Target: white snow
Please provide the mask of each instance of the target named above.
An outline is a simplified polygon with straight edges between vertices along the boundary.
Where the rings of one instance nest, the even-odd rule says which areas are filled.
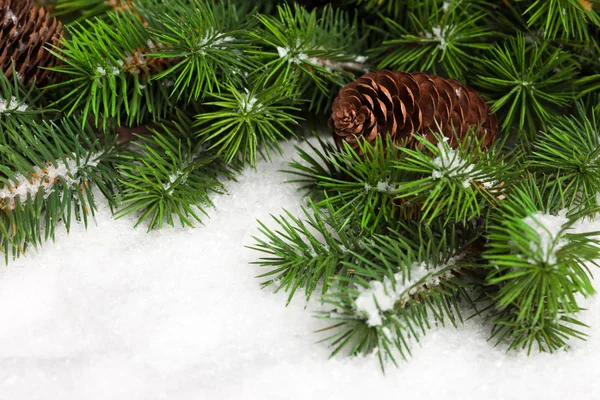
[[[246,113],[251,111],[255,108],[259,109],[262,107],[259,103],[257,106],[257,103],[258,99],[254,96],[250,96],[250,94],[248,90],[247,93],[241,93],[240,109],[242,112],[246,112]]]
[[[10,100],[5,100],[7,99],[0,98],[0,115],[8,111],[12,112],[16,111],[21,112],[27,111],[28,107],[26,104],[20,103],[14,95]]]
[[[448,44],[448,38],[453,32],[455,28],[454,26],[439,25],[432,27],[432,31],[425,34],[426,39],[434,39],[439,41],[438,49],[445,50]]]
[[[445,177],[453,177],[465,174],[466,178],[462,183],[465,188],[469,186],[472,179],[469,175],[474,169],[474,165],[470,163],[466,160],[460,157],[460,155],[445,142],[447,139],[446,137],[444,142],[439,142],[437,146],[441,154],[433,159],[433,163],[435,168],[432,172],[432,178],[435,180],[441,179]]]
[[[256,275],[264,271],[248,263],[257,259],[257,253],[244,247],[254,243],[250,236],[258,234],[256,218],[271,224],[268,213],[279,214],[284,207],[297,214],[303,201],[295,186],[282,183],[290,177],[279,172],[294,155],[293,142],[284,145],[285,158],[274,157],[272,165],[263,162],[228,185],[229,195],[215,197],[217,209],[204,226],[195,229],[171,228],[147,234],[145,228],[133,229],[134,218],[113,220],[104,202],[88,230],[76,224],[69,236],[62,230],[57,233],[56,243],[47,243],[43,248],[0,269],[0,398],[8,400],[205,400],[261,400],[417,398],[421,400],[486,399],[600,399],[600,303],[596,296],[582,304],[588,309],[579,316],[590,326],[588,342],[573,341],[571,351],[545,354],[508,353],[487,341],[490,328],[474,317],[457,329],[434,327],[413,349],[413,358],[381,373],[376,355],[353,359],[338,357],[328,360],[330,349],[318,341],[326,335],[313,332],[329,325],[311,316],[311,311],[320,306],[312,302],[306,310],[301,295],[286,309],[285,294],[260,289]],[[600,229],[600,222],[586,225],[591,230]]]
[[[393,309],[395,303],[401,301],[406,301],[410,295],[414,294],[422,285],[416,286],[420,281],[429,276],[432,279],[428,279],[422,284],[424,285],[434,279],[438,282],[439,277],[431,275],[440,273],[440,269],[423,263],[414,263],[410,268],[410,279],[403,280],[403,275],[399,273],[394,274],[394,282],[386,276],[382,282],[378,281],[371,281],[368,287],[359,287],[360,294],[355,300],[355,304],[356,310],[359,315],[367,318],[367,324],[370,326],[378,326],[382,325],[382,312],[388,311]]]
[[[568,223],[568,219],[564,212],[557,215],[547,214],[540,211],[530,216],[526,217],[523,221],[533,229],[537,234],[539,240],[531,243],[530,246],[531,250],[537,254],[541,254],[543,261],[550,265],[556,264],[556,252],[567,243],[565,238],[559,238],[564,225]],[[534,260],[530,260],[531,263],[538,263]]]
[[[3,22],[5,24],[7,24],[10,19],[14,25],[17,25],[18,21],[17,17],[16,16],[10,8],[9,8],[6,13]]]
[[[9,209],[13,208],[17,199],[21,202],[27,201],[28,196],[35,197],[40,190],[45,193],[46,196],[50,194],[55,184],[61,181],[65,182],[67,185],[71,185],[79,181],[76,175],[79,170],[88,166],[95,166],[98,162],[98,155],[93,154],[89,157],[89,161],[78,166],[76,161],[66,157],[66,162],[58,159],[56,163],[46,163],[43,169],[38,166],[32,166],[34,172],[27,176],[20,173],[15,175],[16,182],[10,185],[0,186],[0,204]]]

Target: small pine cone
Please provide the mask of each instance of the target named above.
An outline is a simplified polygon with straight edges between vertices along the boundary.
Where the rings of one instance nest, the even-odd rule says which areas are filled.
[[[6,76],[10,77],[13,72],[13,62],[18,77],[24,84],[32,84],[34,79],[38,85],[46,82],[48,78],[53,76],[52,72],[46,69],[57,65],[58,59],[47,50],[48,47],[57,46],[63,35],[62,25],[57,19],[52,17],[44,8],[35,7],[32,0],[0,0],[0,67]]]
[[[395,72],[385,70],[374,73],[368,73],[342,88],[333,103],[331,116],[329,122],[338,146],[342,147],[344,141],[357,148],[360,139],[373,143],[379,135],[389,134],[396,144],[414,148],[419,145],[414,135],[424,135],[432,144],[436,142],[434,134],[440,132],[449,139],[450,146],[456,147],[470,129],[474,129],[482,147],[486,148],[496,140],[497,120],[484,100],[472,89],[455,80],[422,73]]]

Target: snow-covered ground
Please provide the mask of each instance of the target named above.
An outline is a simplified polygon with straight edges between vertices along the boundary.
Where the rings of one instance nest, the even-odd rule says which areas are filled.
[[[256,218],[267,222],[270,213],[277,214],[284,208],[297,212],[303,199],[279,171],[294,154],[292,143],[285,144],[285,156],[245,172],[237,182],[229,184],[230,194],[216,198],[216,207],[205,226],[194,229],[169,228],[148,234],[142,229],[133,230],[133,219],[114,220],[104,206],[88,230],[76,225],[70,235],[60,232],[56,241],[0,269],[0,400],[69,399],[128,399],[330,399],[600,399],[600,303],[597,297],[590,299],[581,318],[591,326],[589,341],[574,341],[571,351],[552,355],[507,353],[487,342],[488,330],[476,320],[458,328],[434,328],[414,350],[413,358],[382,374],[375,357],[356,359],[340,357],[328,361],[329,349],[314,332],[325,324],[310,315],[316,305],[305,305],[300,297],[286,309],[283,295],[259,289],[258,268],[249,264],[259,255],[243,246],[253,244],[251,236],[257,234]]]

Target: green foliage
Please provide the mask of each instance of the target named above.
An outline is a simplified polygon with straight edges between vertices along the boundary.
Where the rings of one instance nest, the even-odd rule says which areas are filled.
[[[258,276],[261,278],[269,278],[261,284],[265,287],[274,284],[278,285],[278,290],[283,289],[289,293],[288,304],[299,289],[304,289],[307,302],[321,283],[323,293],[327,292],[332,277],[337,277],[347,275],[349,267],[342,262],[351,258],[349,251],[361,249],[360,238],[357,234],[357,228],[348,221],[334,217],[331,207],[328,213],[323,211],[310,201],[308,207],[301,210],[306,220],[302,220],[285,211],[285,215],[273,218],[280,230],[272,230],[259,221],[260,231],[264,238],[255,238],[256,244],[250,248],[265,254],[255,264],[271,270]]]
[[[579,67],[570,54],[546,41],[528,44],[528,40],[523,34],[509,40],[505,45],[496,45],[488,53],[486,58],[480,61],[479,73],[476,82],[477,87],[481,89],[482,93],[492,100],[492,111],[498,112],[503,130],[509,133],[513,128],[520,132],[525,129],[529,138],[534,138],[538,127],[545,124],[562,107],[567,106],[574,95],[573,81]]]
[[[599,207],[598,200],[596,195],[600,186],[600,155],[599,128],[595,113],[588,117],[583,106],[579,104],[577,113],[570,116],[557,116],[549,125],[546,131],[540,134],[534,143],[532,153],[528,160],[528,166],[545,174],[562,183],[565,200],[565,206],[570,208],[579,207],[585,207],[592,209]]]
[[[345,143],[343,151],[335,152],[331,145],[321,142],[321,148],[313,148],[314,156],[304,152],[299,153],[307,165],[293,161],[289,172],[301,178],[292,181],[303,183],[308,193],[315,197],[319,206],[330,204],[338,215],[351,216],[359,219],[361,228],[367,230],[376,229],[381,223],[390,224],[400,218],[414,219],[430,223],[437,218],[464,222],[483,215],[485,208],[496,203],[506,182],[516,171],[513,161],[500,158],[497,148],[483,152],[477,140],[466,139],[456,152],[443,141],[436,147],[419,136],[420,150],[412,150],[394,145],[391,141],[379,139],[374,144],[360,143],[358,150]],[[320,192],[326,192],[324,197],[318,197]]]
[[[378,69],[386,68],[410,71],[427,71],[461,79],[473,63],[473,51],[489,48],[487,41],[493,36],[493,32],[488,29],[484,20],[486,13],[478,7],[477,2],[467,2],[453,1],[442,4],[435,1],[431,1],[412,8],[408,15],[408,22],[406,26],[402,25],[393,17],[384,17],[385,28],[381,28],[387,32],[389,37],[373,50],[379,55]]]
[[[73,220],[82,221],[87,225],[89,217],[94,215],[96,207],[92,190],[96,185],[114,206],[112,200],[118,185],[114,164],[120,160],[120,156],[112,141],[101,141],[89,127],[81,128],[75,121],[63,120],[57,123],[32,121],[16,128],[2,121],[3,137],[0,143],[0,216],[0,245],[7,261],[20,255],[30,246],[36,247],[54,237],[57,227],[63,224],[68,231]]]
[[[600,17],[594,9],[594,5],[593,1],[587,0],[536,0],[530,5],[526,9],[523,14],[528,17],[528,27],[538,27],[542,31],[544,36],[553,39],[558,37],[563,38],[572,38],[580,40],[586,40],[589,35],[589,24],[600,26]],[[524,2],[524,0],[517,0],[517,2]],[[525,3],[532,3],[528,1]]]
[[[227,1],[212,3],[199,0],[168,0],[166,6],[155,0],[145,0],[140,7],[136,7],[143,19],[148,22],[152,38],[161,46],[148,57],[161,58],[172,61],[174,65],[152,78],[156,80],[171,79],[174,83],[171,94],[176,100],[187,94],[187,100],[196,100],[204,96],[205,92],[219,92],[223,85],[234,85],[243,82],[244,73],[257,67],[245,53],[254,47],[244,38],[247,23],[239,20],[237,14]]]
[[[201,222],[200,214],[208,215],[205,209],[213,204],[209,196],[214,193],[222,193],[224,189],[221,179],[225,178],[232,179],[235,174],[235,166],[226,166],[216,153],[206,149],[186,133],[186,127],[176,121],[153,131],[152,136],[141,138],[136,144],[140,150],[126,158],[124,162],[117,166],[122,176],[121,182],[124,188],[119,200],[122,207],[115,215],[119,217],[135,213],[139,215],[137,226],[147,221],[148,230],[159,228],[165,223],[175,225],[174,216],[178,218],[182,226],[193,226],[194,221]]]
[[[62,41],[63,47],[52,52],[64,63],[52,69],[63,75],[63,80],[49,88],[57,91],[60,96],[54,104],[59,106],[67,115],[80,115],[84,122],[89,114],[93,115],[95,124],[107,125],[110,119],[115,119],[118,124],[124,123],[129,126],[142,123],[149,118],[156,120],[173,111],[174,104],[169,99],[169,93],[165,85],[150,82],[150,67],[145,59],[148,45],[152,40],[141,21],[131,14],[118,14],[114,13],[109,15],[107,20],[96,19],[84,24],[74,24],[68,31],[71,39]]]
[[[256,164],[258,152],[263,148],[269,156],[269,147],[279,149],[278,141],[294,135],[291,126],[297,125],[298,118],[291,113],[300,109],[286,104],[286,99],[281,87],[275,86],[267,89],[254,89],[244,92],[229,86],[227,91],[220,95],[216,93],[210,94],[216,100],[205,103],[205,105],[214,107],[214,111],[207,111],[196,116],[197,135],[206,145],[209,150],[215,150],[228,163],[239,159],[252,165]]]
[[[262,28],[251,32],[251,37],[263,47],[254,52],[255,56],[266,60],[263,69],[259,70],[257,78],[260,83],[266,85],[287,85],[291,82],[295,82],[294,88],[302,98],[310,99],[309,108],[319,110],[327,100],[323,95],[330,95],[331,84],[339,86],[344,84],[353,71],[361,72],[365,70],[361,56],[362,42],[358,35],[356,21],[351,21],[347,14],[328,6],[321,10],[308,11],[300,6],[283,5],[278,8],[277,16],[257,15]]]
[[[510,348],[526,348],[530,351],[536,343],[540,351],[553,351],[565,345],[567,337],[582,337],[581,332],[574,330],[572,326],[582,325],[573,315],[580,310],[577,298],[578,294],[585,296],[594,294],[587,262],[597,265],[596,261],[600,255],[600,242],[597,237],[598,232],[577,232],[573,227],[584,214],[566,214],[554,210],[552,198],[562,197],[553,189],[539,188],[534,178],[526,181],[513,191],[493,219],[494,223],[488,236],[489,242],[484,257],[488,262],[488,286],[493,305],[489,318],[494,325],[493,337],[510,343]]]

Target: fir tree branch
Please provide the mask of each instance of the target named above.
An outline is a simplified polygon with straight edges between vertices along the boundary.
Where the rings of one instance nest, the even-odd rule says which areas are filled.
[[[146,221],[149,230],[160,228],[165,224],[174,225],[176,216],[182,226],[193,226],[193,221],[201,223],[200,213],[208,216],[206,208],[212,206],[210,195],[222,193],[224,188],[221,178],[233,179],[237,170],[235,165],[225,165],[215,152],[208,151],[199,143],[191,138],[187,132],[188,121],[181,121],[162,125],[160,130],[153,130],[153,135],[142,137],[136,142],[139,152],[130,156],[117,167],[122,177],[121,182],[124,187],[120,201],[121,207],[116,214],[117,218],[132,214],[139,215],[136,227]]]

